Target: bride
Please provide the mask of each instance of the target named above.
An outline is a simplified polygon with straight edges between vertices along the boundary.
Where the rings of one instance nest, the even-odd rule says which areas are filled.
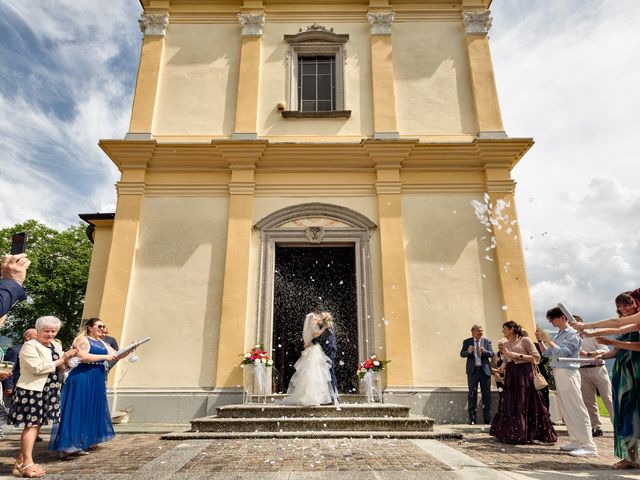
[[[319,336],[323,331],[319,325],[320,320],[317,314],[309,313],[305,318],[303,332],[304,350],[294,366],[295,372],[290,380],[287,392],[288,397],[282,403],[290,405],[319,405],[332,403],[333,399],[330,370],[332,362],[325,354],[319,344],[312,343],[313,338]]]

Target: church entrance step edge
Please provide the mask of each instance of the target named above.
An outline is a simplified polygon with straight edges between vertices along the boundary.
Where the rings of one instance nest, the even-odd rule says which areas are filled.
[[[192,431],[263,432],[294,431],[320,431],[324,430],[332,431],[429,431],[433,429],[434,420],[425,417],[407,418],[352,417],[330,418],[293,418],[279,419],[261,418],[257,419],[251,418],[228,418],[207,417],[191,421]]]
[[[338,417],[380,417],[405,418],[409,416],[410,407],[405,405],[383,404],[347,404],[319,406],[295,406],[260,404],[245,404],[243,405],[230,405],[222,407],[217,407],[217,418],[315,418]]]
[[[254,432],[176,432],[163,435],[161,439],[168,440],[233,439],[256,439],[261,438],[270,439],[289,439],[300,438],[323,439],[365,438],[368,439],[435,439],[439,440],[450,439],[463,439],[463,434],[455,431],[438,429],[433,431],[350,431],[346,430],[342,431],[312,431]]]

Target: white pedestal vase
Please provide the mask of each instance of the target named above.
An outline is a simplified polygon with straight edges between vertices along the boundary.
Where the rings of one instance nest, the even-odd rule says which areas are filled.
[[[367,397],[367,401],[370,403],[383,403],[382,388],[381,371],[367,371],[361,381],[362,383],[362,391]]]
[[[243,403],[266,403],[266,397],[270,392],[270,373],[265,363],[252,364],[244,366],[243,385]]]

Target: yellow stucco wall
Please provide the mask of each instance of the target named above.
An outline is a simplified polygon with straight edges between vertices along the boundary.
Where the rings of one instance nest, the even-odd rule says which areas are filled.
[[[240,45],[240,26],[232,24],[176,24],[168,26],[160,77],[160,83],[152,133],[156,136],[169,135],[230,135],[234,128]]]
[[[139,350],[140,361],[128,371],[120,384],[124,386],[170,386],[175,387],[214,386],[216,365],[227,225],[228,199],[224,197],[194,198],[174,197],[170,198],[146,197],[144,203],[135,266],[128,303],[123,338],[126,342],[149,336],[153,341]]]
[[[490,245],[489,235],[479,224],[470,205],[471,200],[481,198],[468,194],[461,195],[403,196],[402,204],[413,355],[414,381],[416,386],[446,387],[466,387],[465,362],[459,355],[462,340],[470,336],[470,327],[476,323],[484,325],[486,335],[497,348],[497,340],[502,337],[501,326],[504,321],[496,263],[485,259],[485,248]]]
[[[96,221],[97,225],[94,231],[93,244],[90,268],[86,291],[85,299],[82,318],[87,318],[94,317],[99,315],[107,268],[111,245],[112,235],[112,221]]]
[[[397,123],[399,132],[403,135],[472,134],[477,132],[464,35],[462,22],[397,22],[392,26],[393,55],[396,84]]]
[[[239,24],[171,24],[167,30],[152,132],[155,137],[169,138],[173,136],[227,136],[234,132],[235,111],[241,38]],[[477,132],[466,50],[461,22],[445,21],[397,22],[392,26],[393,59],[396,81],[397,130],[403,135],[469,135]],[[365,23],[326,23],[326,28],[334,28],[335,33],[347,33],[345,72],[345,109],[353,111],[350,119],[283,119],[276,106],[280,102],[285,103],[287,109],[294,109],[288,102],[287,90],[289,70],[287,57],[288,47],[283,35],[296,33],[306,22],[286,23],[267,21],[263,30],[257,129],[260,136],[279,138],[297,136],[310,140],[314,137],[359,137],[373,135],[373,125],[370,44],[369,24]]]
[[[295,34],[309,22],[289,23],[271,23],[267,20],[263,32],[263,48],[258,117],[258,135],[317,136],[346,135],[366,136],[372,134],[371,69],[369,47],[369,26],[365,23],[322,23],[328,28],[333,28],[336,34],[349,34],[349,41],[345,44],[346,60],[344,65],[345,81],[345,109],[353,111],[350,119],[283,119],[276,107],[279,102],[287,103],[288,64],[286,60],[289,45],[284,40],[284,34]],[[287,105],[287,109],[292,110],[298,109],[296,105]]]

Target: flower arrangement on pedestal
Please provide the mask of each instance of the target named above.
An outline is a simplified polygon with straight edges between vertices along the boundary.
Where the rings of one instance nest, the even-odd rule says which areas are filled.
[[[368,402],[383,402],[382,382],[380,373],[391,360],[381,360],[374,354],[358,366],[357,374],[364,385],[364,393],[366,394]]]
[[[250,403],[256,400],[265,404],[267,395],[269,391],[268,386],[270,383],[270,375],[267,374],[267,367],[273,367],[273,361],[270,357],[262,344],[256,344],[250,351],[245,353],[241,362],[240,367],[244,369],[243,382],[244,391],[243,398],[243,403]]]
[[[357,373],[360,379],[364,378],[366,373],[371,371],[376,373],[385,369],[385,365],[392,361],[390,360],[386,360],[378,359],[376,355],[374,354],[366,360],[360,363],[358,367]]]
[[[242,369],[246,365],[258,365],[263,364],[267,367],[273,367],[273,361],[267,353],[262,344],[257,344],[248,352],[244,354],[243,359],[240,365]]]

